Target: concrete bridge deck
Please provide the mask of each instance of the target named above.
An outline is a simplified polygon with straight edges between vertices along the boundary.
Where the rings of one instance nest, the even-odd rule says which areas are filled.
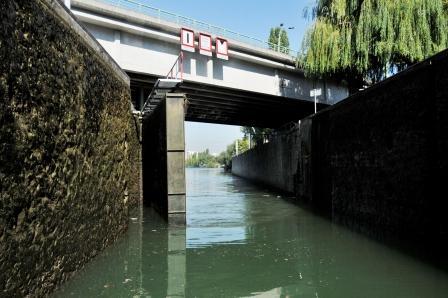
[[[308,101],[288,98],[284,97],[215,86],[208,84],[200,84],[189,81],[185,81],[173,91],[176,93],[184,93],[188,101],[188,108],[186,109],[185,120],[190,121],[223,124],[229,124],[245,126],[268,127],[275,128],[291,121],[295,121],[313,113],[314,109],[313,104]],[[127,72],[131,79],[131,90],[136,101],[136,108],[140,109],[144,101],[148,96],[158,77],[135,73]],[[317,103],[318,111],[329,105],[322,103]]]
[[[348,93],[346,86],[331,81],[317,81],[306,78],[301,70],[295,67],[296,60],[290,55],[228,37],[228,60],[222,60],[215,56],[207,56],[199,54],[197,37],[199,33],[211,34],[213,40],[218,36],[207,30],[213,26],[202,26],[203,31],[194,26],[194,20],[173,14],[171,21],[148,14],[148,6],[139,3],[140,11],[131,7],[134,1],[123,0],[121,6],[117,6],[118,2],[110,0],[103,1],[71,0],[71,10],[106,50],[130,76],[134,102],[137,108],[141,106],[157,78],[165,77],[179,55],[180,49],[180,31],[182,27],[188,27],[195,31],[195,53],[184,52],[183,71],[184,84],[175,92],[185,92],[190,105],[185,119],[195,121],[267,127],[275,127],[293,120],[297,120],[313,112],[313,100],[310,96],[310,90],[314,88],[322,88],[324,94],[317,100],[322,106],[335,103],[346,97]]]

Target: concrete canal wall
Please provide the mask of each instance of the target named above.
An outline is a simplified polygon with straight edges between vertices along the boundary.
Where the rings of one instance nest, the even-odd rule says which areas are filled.
[[[293,193],[294,191],[294,179],[297,169],[298,149],[298,134],[295,130],[294,133],[276,138],[270,142],[256,147],[233,158],[232,163],[232,173],[239,176],[250,179],[256,182],[265,183],[277,189]]]
[[[303,120],[300,128],[271,142],[235,157],[232,162],[234,174],[256,180],[280,189],[295,193],[300,200],[309,202],[319,210],[330,214],[339,221],[368,230],[378,230],[384,233],[424,241],[429,239],[436,244],[448,239],[448,223],[445,214],[447,207],[445,180],[448,168],[448,68],[448,51],[445,51],[375,86],[357,94],[315,115]]]
[[[138,161],[138,145],[130,112],[130,100],[129,79],[90,36],[74,20],[61,4],[54,0],[17,1],[7,0],[0,2],[0,239],[0,297],[36,297],[45,296],[119,236],[127,227],[129,206],[135,201],[131,195],[138,193],[138,170],[132,168],[132,163]]]
[[[170,93],[165,95],[159,104],[154,110],[149,117],[145,117],[142,126],[142,134],[143,138],[142,147],[143,184],[144,204],[152,207],[165,217],[170,224],[185,224],[186,200],[185,169],[185,144],[184,129],[185,99],[184,94],[174,93]]]

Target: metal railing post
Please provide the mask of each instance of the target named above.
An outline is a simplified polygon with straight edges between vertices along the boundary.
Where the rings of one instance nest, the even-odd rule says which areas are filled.
[[[179,55],[168,73],[166,77],[168,79],[173,78],[178,79],[179,73],[179,69],[180,71],[180,79],[183,80],[183,52],[181,51]],[[174,71],[176,71],[175,78],[173,75]]]
[[[181,80],[183,80],[183,53],[181,50],[180,55],[180,60],[181,76]]]
[[[156,11],[158,22],[164,20],[178,24],[183,24],[195,27],[196,30],[207,30],[212,34],[223,37],[232,38],[238,41],[259,47],[272,50],[281,53],[288,54],[292,57],[297,57],[297,52],[288,48],[274,44],[255,38],[238,33],[233,31],[196,20],[191,18],[183,17],[180,15],[171,13],[158,8],[153,7],[137,0],[94,0],[97,1],[109,3],[114,6],[136,11],[153,16],[153,12]]]

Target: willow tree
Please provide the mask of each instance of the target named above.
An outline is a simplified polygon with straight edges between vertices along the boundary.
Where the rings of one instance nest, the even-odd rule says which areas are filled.
[[[401,70],[414,63],[447,48],[448,39],[447,20],[448,0],[318,0],[312,12],[314,22],[311,28],[307,32],[302,45],[301,65],[308,75],[316,77],[336,77],[346,79],[353,89],[374,83],[385,78],[391,73]]]

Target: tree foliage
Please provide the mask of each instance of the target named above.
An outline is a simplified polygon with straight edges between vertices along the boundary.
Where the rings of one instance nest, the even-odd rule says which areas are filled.
[[[277,51],[288,54],[289,52],[289,39],[286,31],[280,27],[273,27],[275,28],[271,28],[269,38],[268,40],[270,48]],[[280,49],[278,49],[279,41],[279,34],[281,34],[280,37]]]
[[[259,145],[264,143],[268,136],[272,131],[273,130],[268,128],[248,127],[242,127],[241,130],[246,138],[252,137],[251,138],[255,145]]]
[[[447,12],[448,0],[318,0],[312,14],[315,21],[305,36],[302,47],[303,55],[300,61],[307,74],[317,77],[342,76],[365,84],[374,83],[385,78],[387,74],[404,68],[427,57],[447,48]]]
[[[236,155],[236,141],[233,142],[227,146],[226,150],[222,152],[218,155],[217,160],[218,161],[220,165],[224,165],[224,167],[228,169],[231,167],[231,163],[232,157]],[[247,138],[243,138],[238,140],[238,154],[240,154],[248,150],[249,150],[249,142]]]
[[[217,156],[210,154],[209,149],[202,152],[198,152],[189,156],[186,160],[186,167],[203,168],[214,168],[222,166],[229,167],[231,163],[232,157],[236,155],[236,143],[238,140],[238,154],[241,154],[249,149],[249,143],[247,137],[242,139],[236,140],[227,146],[226,150],[222,152]]]
[[[209,153],[209,149],[204,150],[206,151],[196,153],[189,156],[186,160],[186,166],[189,167],[211,168],[214,168],[219,167],[219,163],[217,161],[216,156],[214,156]]]

